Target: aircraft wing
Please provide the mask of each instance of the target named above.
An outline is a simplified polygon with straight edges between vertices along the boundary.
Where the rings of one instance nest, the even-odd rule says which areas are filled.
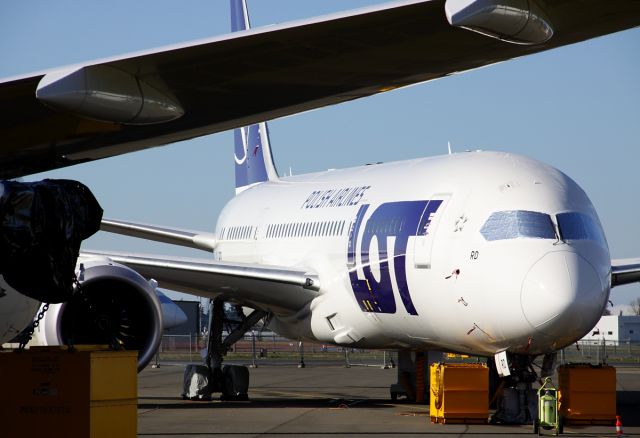
[[[298,312],[315,297],[319,295],[320,281],[315,274],[284,267],[256,265],[241,263],[220,262],[209,260],[127,254],[111,252],[83,251],[81,257],[105,257],[114,262],[130,267],[146,278],[153,278],[163,288],[209,298],[222,296],[227,300],[251,307],[275,313],[284,313]]]
[[[552,38],[532,44],[518,44],[470,30],[483,17],[462,14],[457,16],[462,25],[452,26],[445,12],[445,0],[405,0],[308,20],[250,30],[0,81],[0,178],[11,178],[170,143],[367,96],[577,42],[640,25],[640,2],[636,0],[538,0],[546,19],[542,24],[526,18],[525,25],[534,24]],[[501,23],[497,25],[507,33],[512,23]],[[515,22],[517,29],[522,29],[522,22]]]
[[[622,259],[612,260],[612,287],[623,285],[636,282],[640,282],[640,258],[633,259]]]

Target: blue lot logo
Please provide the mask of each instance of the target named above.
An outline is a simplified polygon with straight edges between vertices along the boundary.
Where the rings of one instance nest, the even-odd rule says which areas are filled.
[[[381,204],[371,215],[367,221],[360,242],[358,238],[363,220],[370,205],[362,205],[359,209],[349,235],[347,255],[347,262],[352,289],[359,305],[364,312],[387,313],[396,313],[396,304],[393,291],[393,277],[395,277],[395,284],[407,313],[414,315],[418,314],[412,301],[407,283],[406,266],[406,255],[409,237],[425,235],[429,232],[429,226],[434,215],[442,203],[442,200],[405,201]],[[376,258],[379,262],[379,280],[375,279],[371,266],[370,248],[374,235],[377,240],[378,253]],[[356,259],[356,253],[360,253],[360,264]],[[360,273],[358,267],[362,269],[363,279]]]

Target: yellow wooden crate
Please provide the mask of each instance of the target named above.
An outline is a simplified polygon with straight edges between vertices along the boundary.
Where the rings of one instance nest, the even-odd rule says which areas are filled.
[[[486,423],[488,419],[488,368],[482,364],[452,364],[436,363],[431,365],[430,372],[430,417],[432,422],[439,423],[453,422],[458,423],[462,422],[469,423]]]
[[[616,375],[615,368],[608,366],[594,366],[586,364],[568,364],[558,368],[560,413],[568,423],[581,423],[602,422],[611,423],[615,422],[616,408]]]
[[[0,421],[3,438],[38,436],[74,438],[100,438],[104,437],[135,438],[137,431],[137,351],[110,351],[98,346],[78,346],[73,352],[64,347],[34,347],[26,351],[0,352],[0,379],[3,389],[0,393]]]

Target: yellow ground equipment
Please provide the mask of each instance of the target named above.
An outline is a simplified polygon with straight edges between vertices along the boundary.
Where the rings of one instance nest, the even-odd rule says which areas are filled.
[[[541,429],[549,430],[553,429],[556,436],[563,433],[563,420],[559,417],[558,408],[558,390],[552,385],[549,377],[546,377],[543,384],[538,391],[538,413],[536,418],[534,418],[533,425],[534,433],[540,435]]]
[[[488,368],[482,364],[466,364],[460,363],[456,364],[434,363],[430,369],[430,387],[431,391],[430,404],[430,418],[433,423],[486,423],[488,419]]]
[[[137,429],[137,351],[111,351],[99,346],[78,346],[72,350],[65,347],[33,347],[29,350],[0,352],[0,377],[2,388],[0,392],[0,423],[2,427],[1,437],[6,438],[33,437],[98,438],[107,437],[136,438]]]
[[[603,365],[594,366],[587,364],[567,364],[558,368],[559,386],[559,402],[560,416],[564,418],[565,424],[613,424],[616,414],[616,373],[614,367]]]

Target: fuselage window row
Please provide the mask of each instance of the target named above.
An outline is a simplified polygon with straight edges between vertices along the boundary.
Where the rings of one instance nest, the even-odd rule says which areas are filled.
[[[324,221],[271,224],[266,227],[265,238],[269,239],[276,238],[318,237],[335,236],[341,236],[345,230],[345,220],[340,221]],[[220,236],[220,240],[246,240],[255,238],[257,234],[257,227],[252,226],[221,227]]]

